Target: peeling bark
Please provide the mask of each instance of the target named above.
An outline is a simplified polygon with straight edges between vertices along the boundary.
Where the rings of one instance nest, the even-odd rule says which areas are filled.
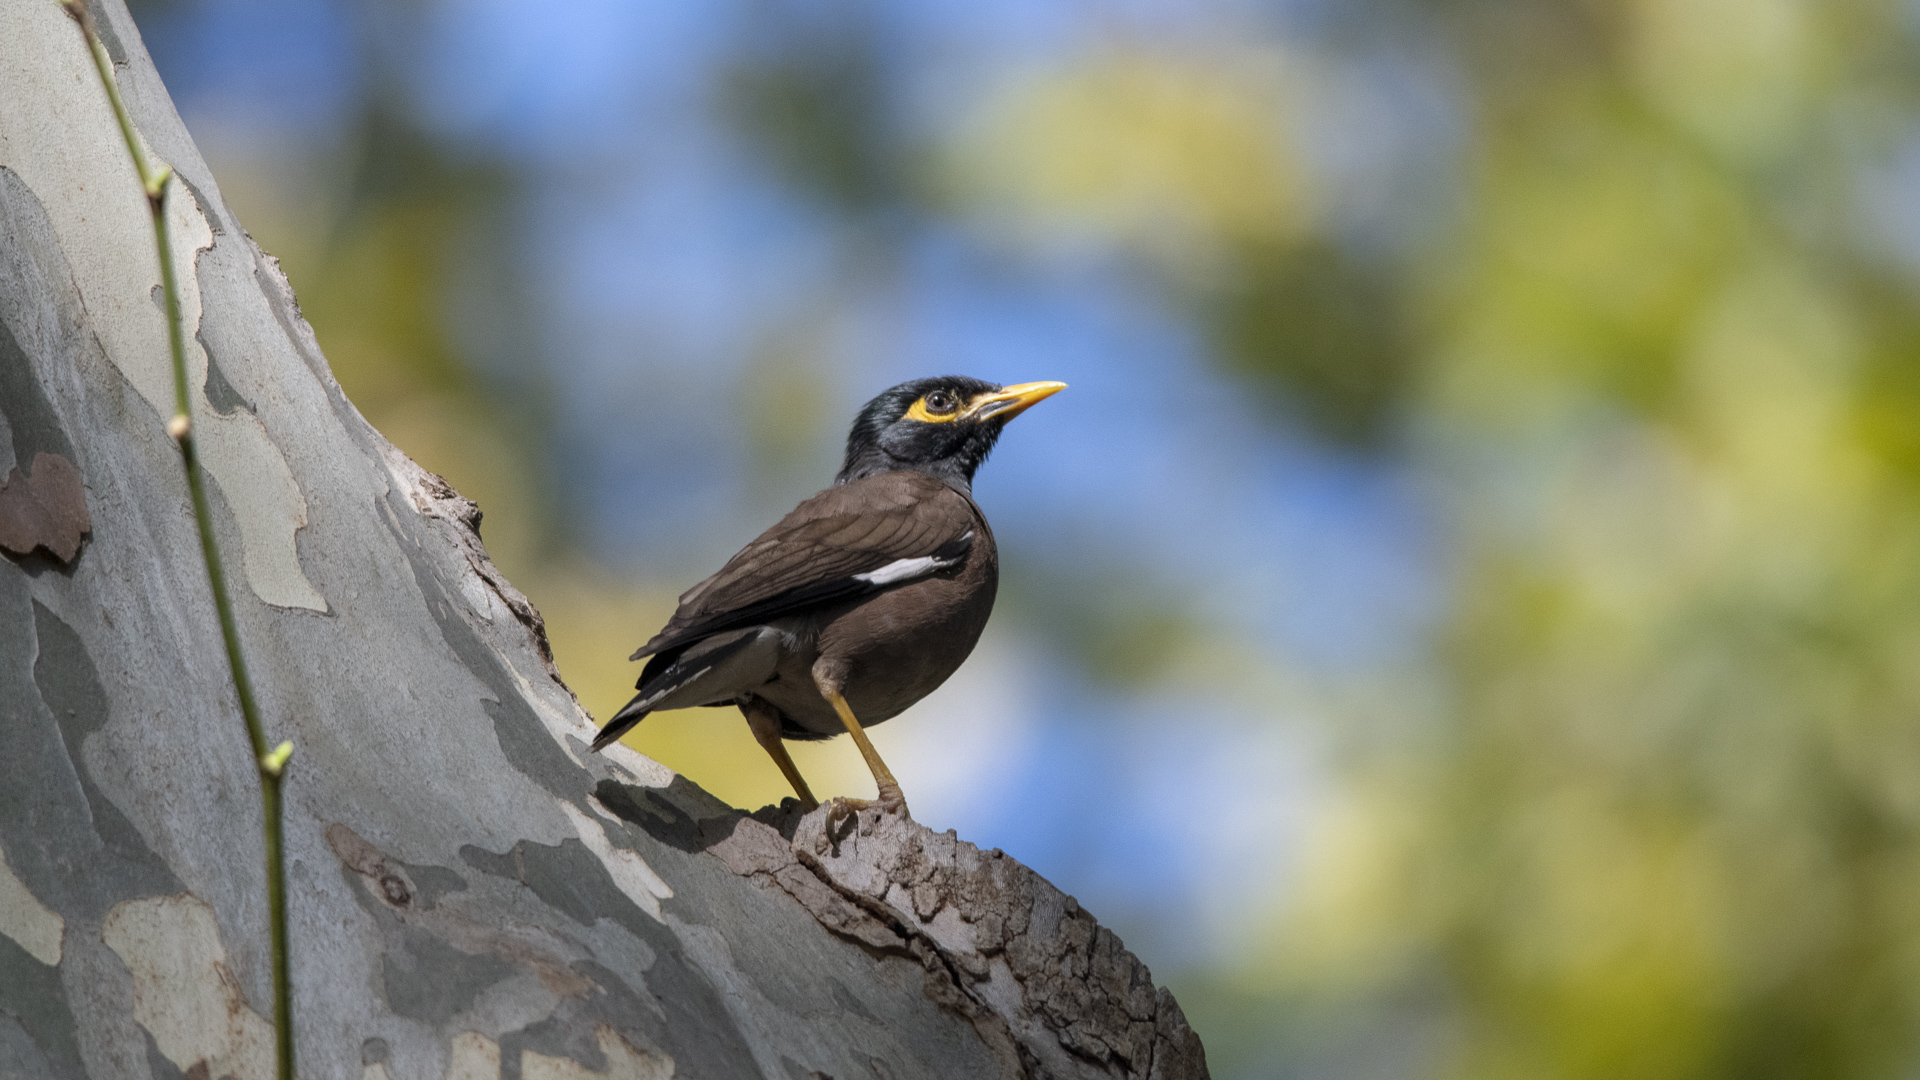
[[[14,467],[0,485],[0,550],[19,557],[44,552],[63,565],[73,562],[85,537],[91,530],[83,483],[74,465],[61,455],[44,453],[35,453],[29,473]]]
[[[236,225],[173,109],[123,7],[102,2],[99,19],[142,138],[187,181],[174,200],[198,426],[208,448],[217,533],[234,560],[237,613],[274,741],[293,740],[286,820],[301,1074],[315,1080],[576,1080],[582,1078],[1204,1077],[1203,1053],[1172,999],[1088,913],[1017,862],[907,822],[865,815],[829,834],[824,815],[772,809],[748,817],[632,751],[585,752],[594,726],[555,673],[538,612],[492,566],[477,538],[478,510],[371,430],[335,384],[278,268]],[[147,212],[77,34],[55,3],[0,4],[0,474],[0,532],[25,524],[33,542],[0,542],[0,885],[0,1076],[263,1079],[271,1074],[268,970],[255,769],[235,708],[178,461],[154,387],[167,362]],[[37,509],[7,503],[21,483]]]

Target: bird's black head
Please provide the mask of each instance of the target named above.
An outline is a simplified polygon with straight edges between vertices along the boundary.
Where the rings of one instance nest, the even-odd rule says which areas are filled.
[[[937,476],[963,491],[969,491],[973,475],[994,446],[1006,422],[1040,400],[1066,387],[1062,382],[1035,382],[1005,387],[957,375],[908,381],[885,391],[862,408],[850,431],[845,462],[836,483],[896,470],[911,469]]]

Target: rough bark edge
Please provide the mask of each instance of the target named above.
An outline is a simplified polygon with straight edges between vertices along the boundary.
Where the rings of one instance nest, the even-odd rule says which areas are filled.
[[[558,672],[543,617],[524,594],[510,583],[492,562],[481,541],[480,530],[483,513],[476,503],[460,494],[444,477],[426,470],[382,437],[381,446],[390,472],[401,484],[410,501],[421,514],[456,526],[448,532],[475,573],[528,633],[529,640],[549,677],[578,705],[578,698]]]
[[[1130,1080],[1200,1080],[1209,1076],[1202,1046],[1169,991],[1155,988],[1149,969],[1076,902],[1019,861],[907,820],[872,809],[842,821],[829,833],[828,807],[800,816],[797,803],[703,825],[727,833],[708,849],[735,873],[787,893],[830,931],[871,950],[913,958],[924,966],[928,999],[970,1021],[986,1043],[1003,1056],[1003,1076],[1031,1079],[1104,1074]]]

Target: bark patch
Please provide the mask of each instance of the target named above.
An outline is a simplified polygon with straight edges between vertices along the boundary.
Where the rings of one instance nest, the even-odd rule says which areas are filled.
[[[189,894],[125,901],[109,913],[101,929],[102,941],[122,959],[133,978],[133,1018],[152,1035],[161,1053],[178,1068],[212,1077],[231,1077],[235,1080],[271,1080],[275,1073],[272,1025],[247,1005],[228,963],[212,908]]]
[[[0,933],[18,944],[43,965],[57,966],[61,959],[65,929],[65,920],[44,905],[7,866],[4,851],[0,851]]]
[[[659,1052],[633,1047],[608,1024],[599,1024],[595,1032],[598,1045],[607,1062],[606,1070],[590,1070],[569,1058],[547,1056],[531,1050],[523,1051],[521,1059],[521,1080],[673,1080],[675,1068],[673,1059]]]
[[[35,455],[26,474],[16,467],[9,472],[4,484],[0,484],[0,548],[15,556],[25,556],[42,549],[64,566],[74,562],[91,527],[82,478],[77,468],[64,456],[42,452]]]

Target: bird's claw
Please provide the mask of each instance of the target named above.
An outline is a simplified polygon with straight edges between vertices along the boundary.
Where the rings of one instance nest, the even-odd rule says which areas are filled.
[[[829,812],[829,826],[836,825],[842,820],[863,810],[876,807],[885,813],[898,815],[904,819],[912,819],[902,791],[896,783],[879,784],[878,797],[872,800],[838,797],[831,800]]]

